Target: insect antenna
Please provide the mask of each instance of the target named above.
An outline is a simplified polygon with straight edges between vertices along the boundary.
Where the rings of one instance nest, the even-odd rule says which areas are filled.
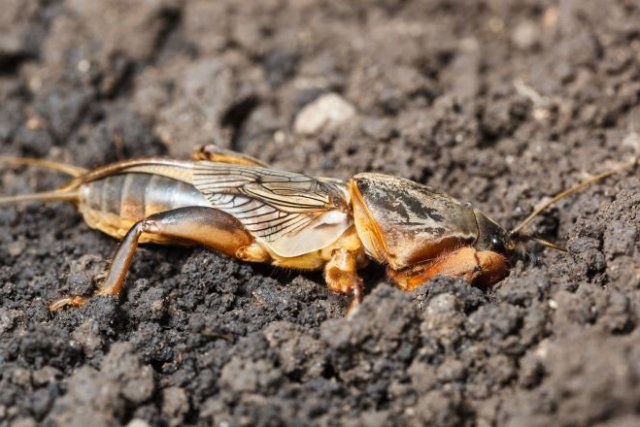
[[[559,201],[576,193],[586,188],[595,183],[615,174],[622,172],[635,166],[639,160],[636,156],[632,161],[589,178],[567,189],[538,205],[534,211],[508,233],[510,239],[517,241],[527,241],[532,240],[550,248],[566,252],[566,249],[554,243],[535,236],[522,235],[521,231],[530,224],[533,220],[550,207],[554,205]]]
[[[20,195],[0,197],[0,204],[13,203],[31,201],[69,201],[73,202],[78,201],[79,197],[76,180],[72,180],[69,184],[59,189],[51,191]],[[24,158],[4,156],[0,156],[0,163],[5,163],[13,165],[23,165],[40,167],[53,170],[64,173],[73,177],[78,178],[87,173],[87,169],[67,164],[44,159],[30,158]]]
[[[515,241],[520,242],[534,241],[546,247],[563,252],[567,252],[566,248],[548,240],[536,236],[522,235],[517,235],[509,237]]]

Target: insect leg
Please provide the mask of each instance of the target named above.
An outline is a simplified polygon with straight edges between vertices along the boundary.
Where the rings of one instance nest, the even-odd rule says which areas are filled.
[[[203,245],[233,257],[242,253],[245,258],[245,250],[254,240],[236,219],[225,213],[215,209],[203,207],[186,207],[152,215],[134,224],[129,230],[119,245],[116,251],[105,279],[93,296],[117,296],[121,293],[126,276],[137,248],[140,237],[144,234],[156,234],[176,243],[182,243],[189,242]],[[50,305],[50,311],[56,311],[66,306],[80,306],[86,303],[90,298],[79,296],[70,296],[59,300]]]
[[[430,263],[399,271],[389,270],[388,275],[402,290],[410,291],[437,276],[459,277],[474,285],[487,286],[502,280],[507,275],[507,264],[504,256],[493,251],[479,251],[472,247],[463,247],[442,256]]]
[[[248,155],[221,148],[214,145],[208,145],[204,146],[200,146],[195,148],[192,154],[192,160],[206,160],[214,162],[233,164],[244,166],[257,167],[269,167],[267,164]]]
[[[362,301],[363,293],[363,280],[357,273],[357,267],[356,256],[351,252],[343,248],[335,251],[327,264],[325,265],[324,276],[328,287],[331,291],[344,293],[352,296],[353,298],[349,305],[349,311]]]

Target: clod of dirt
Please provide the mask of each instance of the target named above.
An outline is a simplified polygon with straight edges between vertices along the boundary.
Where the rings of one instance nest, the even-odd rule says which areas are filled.
[[[124,55],[133,58],[147,58],[152,55],[167,27],[170,23],[169,18],[177,12],[175,0],[160,0],[149,2],[132,3],[125,1],[116,1],[109,4],[69,0],[66,5],[72,14],[76,14],[81,22],[93,24],[86,27],[91,31],[93,37],[99,38],[100,53],[106,61],[116,55]]]
[[[33,20],[39,12],[37,5],[33,3],[10,0],[3,3],[3,12],[0,17],[0,66],[15,66],[21,61],[34,54],[33,41],[30,36],[30,20]]]
[[[109,419],[119,418],[124,414],[128,405],[138,405],[148,400],[152,395],[155,384],[153,370],[150,366],[143,364],[131,345],[127,343],[114,343],[111,349],[102,362],[99,371],[87,366],[80,368],[69,378],[67,386],[70,392],[54,404],[49,416],[51,421],[59,425],[100,425],[105,426],[110,425]]]
[[[162,413],[168,420],[169,426],[179,426],[183,424],[185,415],[189,412],[189,399],[184,389],[177,387],[170,387],[163,390],[162,399]]]

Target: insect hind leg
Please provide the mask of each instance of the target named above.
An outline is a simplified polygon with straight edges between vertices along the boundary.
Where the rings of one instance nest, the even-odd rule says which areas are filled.
[[[155,214],[135,223],[129,230],[118,246],[105,278],[93,296],[119,296],[123,288],[127,274],[138,246],[138,242],[143,234],[150,234],[164,237],[168,242],[183,243],[187,242],[199,244],[216,250],[232,257],[236,257],[253,242],[253,238],[236,219],[225,213],[212,208],[200,207],[186,207]],[[58,300],[50,305],[50,311],[54,312],[68,306],[81,306],[88,302],[91,297],[79,296],[69,296]]]

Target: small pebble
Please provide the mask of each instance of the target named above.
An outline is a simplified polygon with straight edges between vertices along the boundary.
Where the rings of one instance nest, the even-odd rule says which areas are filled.
[[[356,112],[355,107],[349,103],[342,97],[334,93],[330,93],[322,96],[304,107],[295,118],[294,129],[297,134],[310,135],[315,134],[327,127],[334,126],[350,119],[355,116]]]
[[[513,30],[511,39],[516,47],[522,50],[528,50],[534,47],[539,43],[540,39],[540,31],[537,25],[530,21],[526,21],[521,23]]]

